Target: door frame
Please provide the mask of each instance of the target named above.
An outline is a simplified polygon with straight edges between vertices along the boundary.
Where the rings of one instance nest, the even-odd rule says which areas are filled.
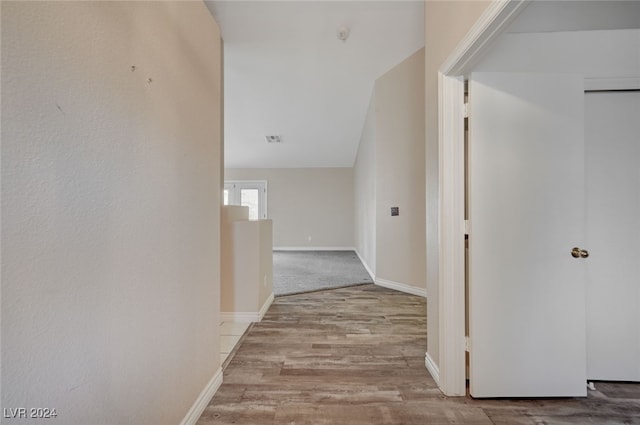
[[[436,376],[441,391],[448,396],[466,396],[465,279],[465,204],[464,200],[465,186],[464,118],[465,114],[464,95],[464,77],[489,50],[495,41],[515,18],[527,7],[531,0],[494,0],[464,38],[441,66],[438,73],[438,101],[439,191],[438,198],[439,220],[439,271],[438,275],[439,299],[439,366],[427,365],[432,375]]]

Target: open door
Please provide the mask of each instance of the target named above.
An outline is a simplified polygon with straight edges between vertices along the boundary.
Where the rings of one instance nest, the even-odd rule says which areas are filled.
[[[472,73],[469,82],[470,120],[469,147],[469,211],[470,227],[469,246],[470,392],[473,397],[541,397],[586,395],[585,264],[586,249],[583,245],[585,230],[584,137],[584,105],[583,78],[578,75],[507,73]]]

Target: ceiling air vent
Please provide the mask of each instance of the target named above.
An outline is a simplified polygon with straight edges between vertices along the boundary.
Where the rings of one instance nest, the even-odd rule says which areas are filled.
[[[281,141],[281,137],[277,135],[267,135],[266,138],[267,143],[280,143]]]

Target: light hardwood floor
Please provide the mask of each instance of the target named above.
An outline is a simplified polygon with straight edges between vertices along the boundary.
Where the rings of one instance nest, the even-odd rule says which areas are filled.
[[[595,384],[599,391],[590,391],[588,398],[578,399],[509,400],[475,400],[468,397],[444,397],[424,367],[424,356],[426,349],[426,305],[422,298],[371,285],[277,298],[262,322],[254,324],[231,356],[224,373],[224,381],[197,424],[277,424],[290,425],[451,424],[640,424],[640,384]]]

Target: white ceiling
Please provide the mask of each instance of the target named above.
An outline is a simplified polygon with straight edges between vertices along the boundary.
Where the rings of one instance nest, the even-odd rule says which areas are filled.
[[[220,26],[225,45],[225,167],[237,168],[352,167],[375,79],[424,46],[424,4],[422,0],[356,1],[334,0],[252,1],[234,0],[222,1],[204,0]],[[638,28],[640,24],[640,1],[533,1],[511,25],[507,32],[531,32]],[[337,30],[344,24],[352,31],[346,43],[337,39]],[[279,135],[283,141],[278,144],[267,144],[266,135]]]
[[[205,1],[221,28],[224,41],[225,131],[225,167],[238,168],[348,167],[353,166],[375,79],[424,46],[424,1],[258,1],[237,1]],[[350,35],[346,43],[337,39],[337,30],[342,24],[350,28]],[[265,135],[280,135],[283,142],[267,144]]]

